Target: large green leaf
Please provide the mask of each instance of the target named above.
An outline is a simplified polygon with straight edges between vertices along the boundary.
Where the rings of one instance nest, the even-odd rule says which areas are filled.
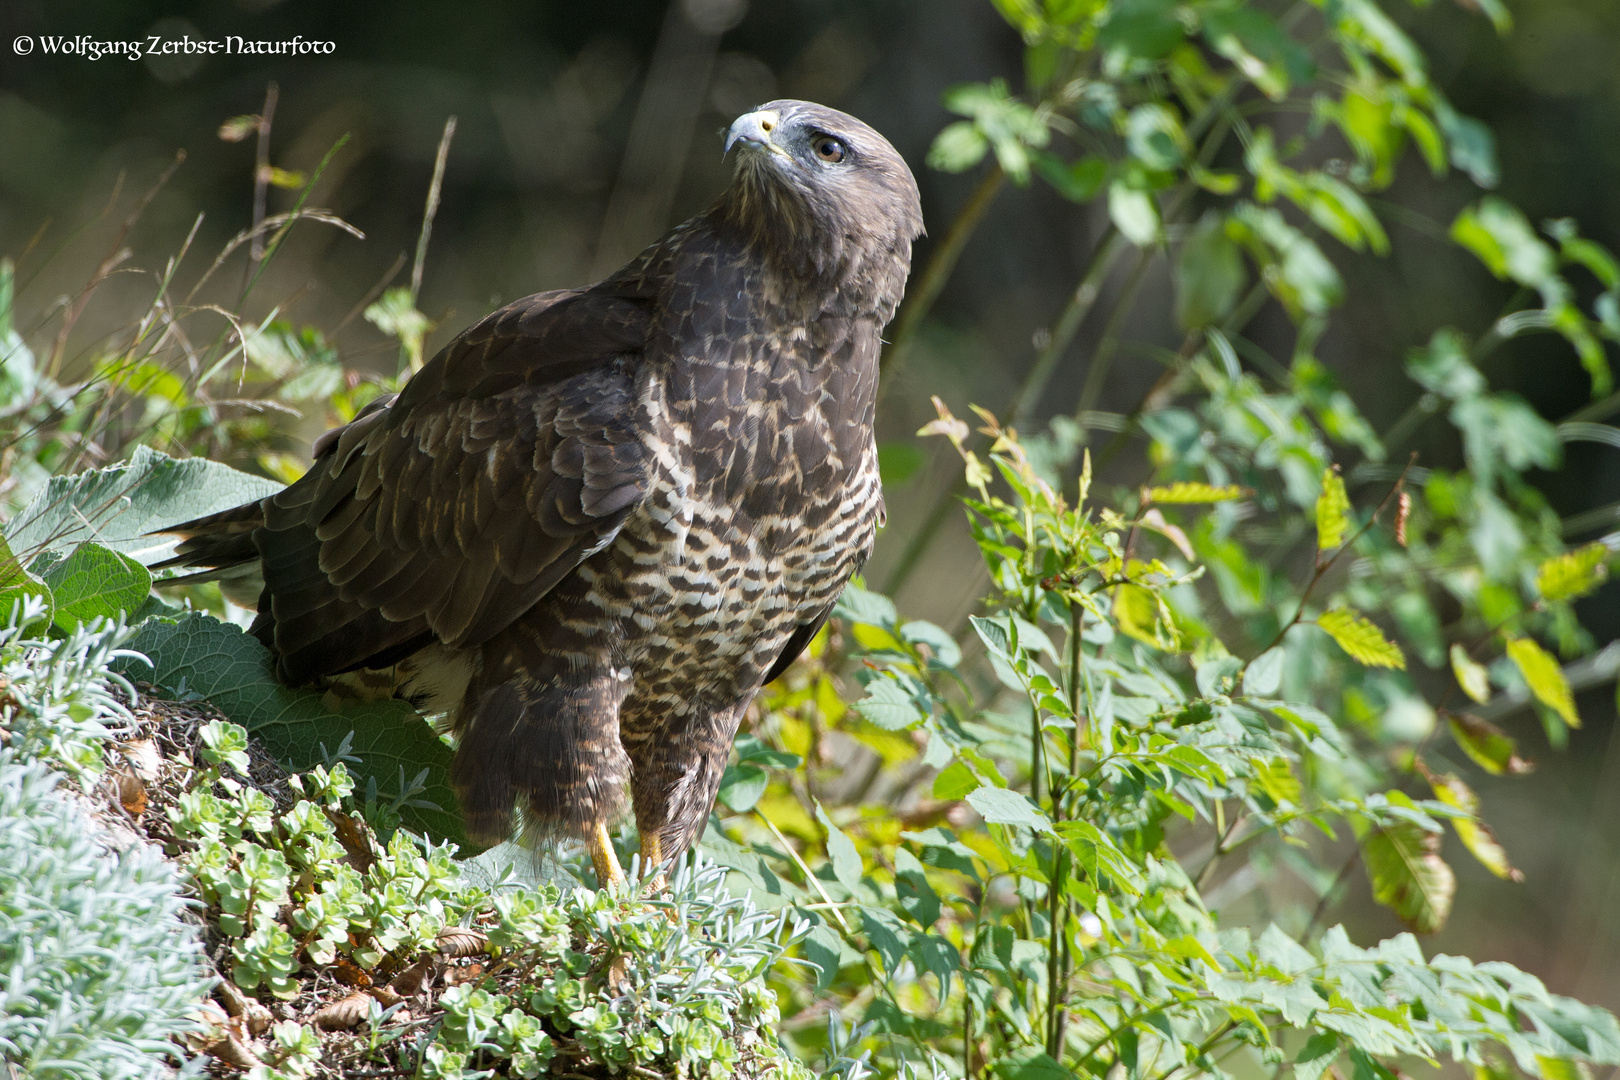
[[[269,650],[239,628],[199,612],[176,621],[152,620],[144,624],[127,646],[152,660],[150,671],[137,660],[120,660],[118,667],[132,678],[145,679],[177,695],[205,698],[259,739],[286,768],[300,771],[324,762],[351,733],[349,771],[358,778],[358,790],[364,793],[368,779],[374,779],[379,796],[388,798],[426,769],[425,786],[414,798],[434,805],[400,807],[400,818],[406,828],[456,842],[464,855],[482,850],[467,839],[449,779],[451,751],[409,705],[398,700],[348,705],[339,713],[329,708],[318,691],[289,688],[275,681]]]
[[[1519,669],[1534,696],[1555,712],[1571,727],[1581,727],[1581,721],[1576,709],[1573,693],[1566,676],[1556,659],[1530,638],[1517,638],[1509,641],[1506,647],[1507,655]]]
[[[176,460],[144,447],[138,447],[129,461],[101,469],[53,479],[3,529],[13,551],[29,562],[45,551],[65,552],[84,541],[92,540],[148,564],[170,553],[173,538],[146,536],[150,532],[268,496],[281,488],[280,484],[203,459]]]
[[[69,632],[82,623],[100,617],[109,619],[135,612],[146,602],[151,590],[151,577],[145,567],[133,559],[94,542],[85,542],[78,545],[66,558],[51,564],[42,575],[45,584],[49,586],[55,601],[54,619],[58,627]]]

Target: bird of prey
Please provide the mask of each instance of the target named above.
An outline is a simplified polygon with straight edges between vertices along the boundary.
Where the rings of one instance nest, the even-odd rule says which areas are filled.
[[[781,674],[823,624],[843,586],[869,555],[883,512],[873,431],[881,331],[900,303],[922,221],[917,184],[903,159],[879,133],[847,114],[807,102],[779,99],[735,120],[724,142],[735,176],[714,203],[595,286],[535,294],[492,313],[443,348],[399,392],[317,440],[309,473],[272,497],[173,528],[185,538],[168,564],[204,568],[201,574],[263,576],[251,633],[267,646],[285,683],[318,685],[353,671],[377,677],[428,713],[444,713],[457,741],[452,777],[471,836],[494,841],[522,826],[532,839],[569,834],[585,840],[602,884],[624,881],[608,832],[629,795],[648,868],[680,855],[703,831],[743,712],[761,686]]]

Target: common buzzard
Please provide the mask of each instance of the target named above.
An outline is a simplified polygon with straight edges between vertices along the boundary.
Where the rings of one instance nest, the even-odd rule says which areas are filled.
[[[446,714],[458,740],[452,774],[471,835],[492,840],[525,830],[583,837],[603,884],[624,880],[607,832],[630,794],[648,868],[679,855],[702,833],[741,717],[759,688],[784,671],[823,623],[844,584],[869,555],[883,513],[873,429],[881,331],[899,304],[922,223],[917,186],[905,162],[881,135],[847,114],[803,101],[778,100],[736,119],[725,142],[737,161],[733,181],[707,210],[671,231],[616,274],[590,287],[536,294],[494,312],[450,342],[398,393],[316,440],[311,471],[275,496],[174,528],[185,538],[171,563],[222,575],[263,575],[252,633],[272,651],[280,678],[297,686],[363,671],[428,712]]]

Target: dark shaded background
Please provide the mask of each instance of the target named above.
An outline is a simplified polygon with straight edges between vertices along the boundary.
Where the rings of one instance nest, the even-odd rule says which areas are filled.
[[[8,0],[0,9],[0,252],[18,256],[24,332],[88,279],[126,209],[93,221],[123,178],[123,208],[184,148],[188,159],[129,236],[136,266],[159,270],[201,212],[204,223],[179,277],[188,282],[251,217],[253,142],[225,144],[214,133],[226,117],[258,111],[271,79],[281,86],[270,157],[281,168],[311,170],[341,134],[352,136],[311,197],[365,231],[365,242],[319,226],[299,227],[248,308],[331,329],[348,365],[392,369],[396,346],[351,312],[403,252],[413,251],[443,120],[459,117],[419,306],[438,322],[429,351],[494,307],[536,290],[580,284],[609,269],[712,198],[726,180],[719,134],[737,113],[774,96],[807,97],[854,112],[888,135],[917,171],[930,230],[939,238],[975,181],[922,168],[930,138],[948,120],[939,96],[949,84],[1003,74],[1017,85],[1022,46],[984,0],[685,0],[672,10],[659,1],[324,4],[308,0],[197,0],[170,2]],[[1528,711],[1506,723],[1543,761],[1532,778],[1477,783],[1495,829],[1528,879],[1522,887],[1491,878],[1448,838],[1462,886],[1453,923],[1426,948],[1508,960],[1543,976],[1552,988],[1620,1009],[1620,746],[1611,745],[1612,699],[1608,688],[1581,699],[1588,725],[1561,756],[1548,751]],[[1512,4],[1519,27],[1506,41],[1452,0],[1420,8],[1385,2],[1428,48],[1438,81],[1458,108],[1497,130],[1503,193],[1536,219],[1573,216],[1586,234],[1620,251],[1620,5],[1613,0],[1541,0]],[[932,415],[927,395],[1003,409],[1034,354],[1033,339],[1054,317],[1087,264],[1103,214],[1037,187],[1004,193],[974,238],[905,369],[887,390],[880,436],[902,440]],[[1319,349],[1379,430],[1387,429],[1417,392],[1399,372],[1404,352],[1442,324],[1482,331],[1510,294],[1443,236],[1458,208],[1479,195],[1461,176],[1435,181],[1414,159],[1378,203],[1396,247],[1383,261],[1330,248],[1351,292]],[[155,32],[170,37],[333,40],[333,56],[123,59],[13,54],[18,34],[133,39]],[[1589,381],[1558,338],[1517,340],[1488,365],[1490,376],[1557,420],[1585,403]],[[964,529],[945,528],[899,597],[903,611],[952,625],[964,615],[983,586]],[[1620,501],[1616,450],[1582,443],[1569,446],[1564,470],[1538,478],[1562,515],[1594,510]],[[888,494],[891,523],[868,575],[877,586],[957,465],[930,446],[927,467]],[[69,356],[124,326],[151,299],[151,277],[123,274],[110,281],[82,320]],[[1168,271],[1160,257],[1124,327],[1128,338],[1175,347]],[[1048,389],[1044,414],[1071,412],[1110,303],[1106,293]],[[1161,370],[1126,353],[1111,371],[1100,407],[1130,410]],[[1361,876],[1339,913],[1362,940],[1396,932],[1393,918],[1369,905]],[[1601,641],[1620,636],[1613,586],[1586,602],[1585,617]],[[1286,358],[1293,332],[1276,306],[1261,314],[1255,341]],[[1455,463],[1459,454],[1443,425],[1431,425],[1416,442],[1427,464]],[[1134,483],[1144,467],[1139,455],[1121,454],[1108,479]],[[1612,530],[1614,514],[1592,514],[1586,540]],[[222,300],[239,286],[240,263],[222,273]],[[270,211],[290,209],[292,193],[272,191]],[[1251,896],[1236,911],[1261,913]]]

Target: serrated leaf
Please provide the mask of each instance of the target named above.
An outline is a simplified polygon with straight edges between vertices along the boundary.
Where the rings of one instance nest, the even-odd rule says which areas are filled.
[[[1346,607],[1326,611],[1315,620],[1349,656],[1365,666],[1394,668],[1404,670],[1406,665],[1404,656],[1399,647],[1385,638],[1375,624]]]
[[[881,594],[869,591],[852,582],[845,587],[834,607],[833,616],[857,623],[893,630],[898,619],[893,601]]]
[[[1439,800],[1466,813],[1469,817],[1452,819],[1452,824],[1461,840],[1478,861],[1497,877],[1518,882],[1523,880],[1523,874],[1512,866],[1505,850],[1497,840],[1489,826],[1478,818],[1479,801],[1477,796],[1461,778],[1453,774],[1435,774],[1424,768],[1424,773]]]
[[[1586,595],[1604,582],[1608,575],[1608,548],[1600,541],[1552,557],[1541,563],[1537,573],[1537,584],[1542,597],[1549,602],[1573,599]]]
[[[1363,841],[1363,857],[1376,901],[1392,910],[1401,920],[1417,933],[1434,933],[1443,926],[1450,912],[1456,884],[1453,872],[1440,856],[1441,835],[1409,821],[1397,821],[1370,832]]]
[[[1470,658],[1465,648],[1461,644],[1455,643],[1450,647],[1449,654],[1452,670],[1459,686],[1470,699],[1480,704],[1487,702],[1491,695],[1488,669]]]
[[[275,680],[269,650],[238,627],[199,612],[174,621],[149,620],[126,645],[153,661],[150,670],[137,660],[121,659],[113,666],[130,677],[146,680],[175,694],[194,694],[207,700],[265,744],[273,756],[291,771],[303,771],[321,763],[353,732],[350,749],[356,760],[346,764],[363,792],[368,777],[376,780],[378,793],[398,793],[401,773],[408,780],[427,769],[426,787],[417,797],[438,807],[402,806],[398,812],[405,828],[457,843],[464,855],[478,853],[480,846],[468,841],[449,777],[451,751],[414,709],[400,700],[350,704],[337,714],[327,707],[319,691],[287,688]]]
[[[1579,728],[1581,723],[1567,678],[1557,660],[1531,638],[1516,638],[1508,641],[1506,648],[1507,654],[1523,676],[1533,695],[1552,710],[1570,727]]]
[[[1518,756],[1516,741],[1496,726],[1481,718],[1468,714],[1453,713],[1448,716],[1448,725],[1454,739],[1467,755],[1492,775],[1528,773],[1534,771],[1534,764]]]
[[[858,889],[863,873],[862,859],[851,839],[834,824],[817,800],[815,808],[815,818],[827,832],[826,846],[835,877],[843,885],[853,893]]]
[[[1315,517],[1319,543],[1319,550],[1324,552],[1341,546],[1351,525],[1349,500],[1343,479],[1335,469],[1325,469],[1322,478],[1322,490],[1315,504]]]
[[[1230,501],[1244,498],[1249,493],[1239,485],[1215,485],[1191,482],[1178,482],[1170,485],[1149,487],[1144,491],[1144,502],[1162,504],[1204,504]]]
[[[269,496],[282,489],[282,485],[203,459],[176,460],[142,446],[137,448],[128,462],[67,477],[55,477],[3,529],[13,551],[29,560],[46,551],[64,552],[89,539],[148,564],[172,552],[176,537],[146,535],[152,531]]]
[[[951,763],[935,777],[932,787],[934,798],[946,801],[961,800],[980,786],[980,781],[968,766],[958,760]]]
[[[85,542],[74,548],[67,558],[52,564],[41,576],[50,589],[55,603],[54,621],[63,631],[70,632],[82,623],[99,617],[110,619],[136,611],[143,605],[151,591],[151,576],[144,566],[129,557],[94,542]]]
[[[1026,797],[1018,793],[1002,788],[986,785],[967,795],[966,801],[986,822],[1003,825],[1027,827],[1039,832],[1051,832],[1051,824],[1047,816]]]
[[[873,679],[867,688],[868,693],[866,697],[855,703],[855,709],[872,724],[887,731],[898,731],[910,728],[921,722],[927,715],[904,688],[892,679],[881,676]]]
[[[1338,1036],[1330,1032],[1318,1032],[1310,1038],[1294,1060],[1294,1080],[1319,1080],[1339,1056],[1340,1046]]]

